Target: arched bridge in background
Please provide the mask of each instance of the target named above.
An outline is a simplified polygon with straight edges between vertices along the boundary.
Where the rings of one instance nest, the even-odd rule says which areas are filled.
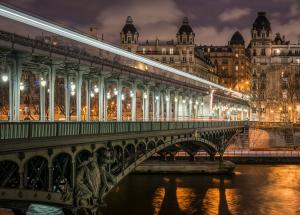
[[[133,171],[138,165],[156,153],[162,152],[167,153],[169,147],[178,147],[188,152],[191,156],[199,150],[204,150],[213,158],[216,153],[223,154],[229,144],[234,143],[240,135],[244,135],[247,131],[247,122],[240,121],[222,122],[208,122],[201,121],[197,122],[52,122],[24,122],[20,123],[6,122],[0,123],[0,136],[1,140],[0,155],[0,194],[1,204],[7,207],[16,207],[16,202],[22,203],[38,202],[70,208],[92,208],[100,206],[106,194],[127,175]]]

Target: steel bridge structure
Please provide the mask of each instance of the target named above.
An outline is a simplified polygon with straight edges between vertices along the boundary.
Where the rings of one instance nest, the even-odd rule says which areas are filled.
[[[193,159],[198,150],[206,151],[213,160],[217,153],[222,157],[227,147],[248,131],[248,96],[208,81],[200,77],[124,50],[76,31],[68,29],[28,14],[16,10],[0,4],[0,16],[23,25],[29,25],[42,32],[51,33],[50,37],[39,36],[35,38],[13,33],[6,29],[0,29],[0,73],[1,77],[0,84],[0,206],[16,207],[16,202],[21,203],[40,202],[70,208],[91,210],[103,204],[103,198],[127,175],[141,163],[156,153],[163,157],[172,156],[179,150],[185,150]],[[58,38],[59,43],[53,42],[50,38]]]

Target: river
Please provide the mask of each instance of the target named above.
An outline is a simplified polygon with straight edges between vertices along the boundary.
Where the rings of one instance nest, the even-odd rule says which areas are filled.
[[[229,176],[195,175],[131,175],[126,178],[120,184],[107,198],[108,207],[102,210],[102,215],[197,215],[218,215],[236,214],[241,215],[293,215],[300,214],[300,165],[239,165],[236,169],[236,174]]]
[[[138,175],[132,174],[127,177],[107,196],[106,201],[108,206],[101,211],[98,215],[218,215],[290,215],[300,215],[300,165],[238,165],[236,169],[236,174],[228,176],[198,175]],[[62,214],[56,208],[52,208],[50,214],[50,209],[44,206],[32,205],[28,214],[32,215],[39,214],[47,215]]]

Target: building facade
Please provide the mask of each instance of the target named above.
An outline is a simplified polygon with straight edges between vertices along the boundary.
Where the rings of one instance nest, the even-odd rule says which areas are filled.
[[[267,18],[265,12],[259,12],[257,17],[253,24],[251,31],[251,37],[250,48],[252,63],[252,80],[251,84],[252,100],[251,104],[252,108],[251,115],[251,120],[266,121],[274,121],[293,122],[300,121],[300,43],[294,44],[287,40],[278,33],[274,34],[272,33],[271,24]]]
[[[220,83],[227,87],[240,92],[249,93],[250,87],[251,62],[249,51],[245,46],[245,42],[243,37],[240,32],[236,31],[233,35],[227,45],[223,46],[209,46],[205,45],[197,47],[197,49],[202,50],[205,54],[212,62],[216,67],[217,74],[220,78]]]
[[[180,70],[188,72],[197,76],[216,83],[219,83],[219,78],[216,73],[215,67],[211,62],[204,54],[201,49],[197,49],[194,41],[195,35],[190,25],[187,17],[184,18],[182,24],[179,29],[176,35],[176,40],[162,41],[158,39],[151,41],[147,40],[142,42],[139,41],[139,33],[136,28],[131,17],[129,16],[120,34],[121,43],[121,47],[126,50],[140,54],[163,63]]]

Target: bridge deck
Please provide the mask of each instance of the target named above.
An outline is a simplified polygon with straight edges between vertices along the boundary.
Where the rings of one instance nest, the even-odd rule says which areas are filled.
[[[119,141],[132,139],[133,141],[136,139],[148,137],[152,137],[164,135],[169,136],[176,135],[180,135],[194,132],[196,128],[189,128],[187,129],[179,129],[165,130],[153,131],[139,132],[121,133],[98,135],[93,135],[73,136],[51,137],[44,137],[29,139],[28,138],[3,140],[1,141],[0,154],[36,149],[41,149],[45,148],[58,147],[73,146],[82,144],[95,143],[105,143],[109,141]],[[233,126],[209,127],[205,127],[199,128],[202,132],[209,131],[224,129],[233,128],[237,128],[244,127],[241,125],[231,125]]]

